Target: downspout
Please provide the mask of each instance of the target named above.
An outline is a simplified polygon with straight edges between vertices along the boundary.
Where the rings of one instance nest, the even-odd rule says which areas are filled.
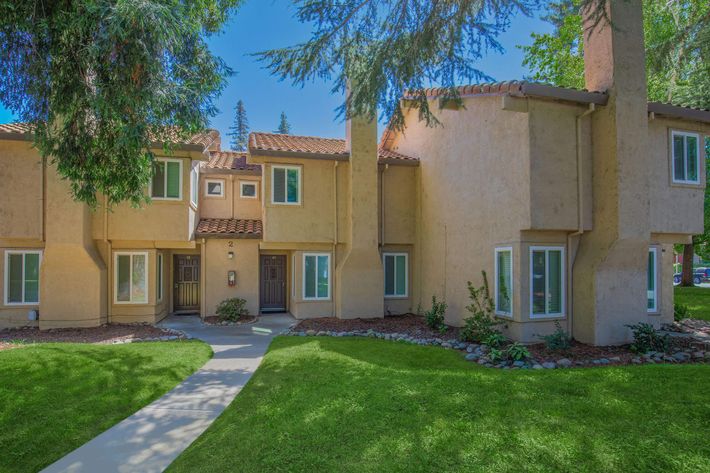
[[[380,191],[381,195],[381,210],[380,243],[380,247],[384,249],[385,241],[385,173],[389,168],[389,164],[385,164],[384,168],[381,175],[381,187]]]
[[[40,214],[41,236],[41,240],[44,245],[46,242],[46,210],[47,212],[46,203],[46,194],[47,172],[46,168],[47,164],[46,158],[42,160],[41,174],[40,178],[41,182],[41,205]]]
[[[577,196],[578,210],[577,208],[578,221],[577,230],[567,235],[567,247],[569,250],[569,259],[567,275],[567,284],[569,300],[568,305],[567,332],[571,337],[574,325],[573,320],[573,272],[579,245],[572,250],[572,242],[573,238],[581,239],[584,232],[583,212],[584,210],[583,175],[582,152],[582,119],[587,116],[592,114],[596,108],[595,104],[591,103],[586,111],[580,114],[575,117],[576,137],[576,156],[577,178]]]
[[[333,219],[334,217],[333,230],[332,257],[333,264],[331,266],[331,271],[333,271],[333,275],[335,275],[335,269],[337,266],[337,247],[339,235],[338,234],[338,198],[337,175],[337,169],[340,161],[335,160],[333,168],[333,202],[334,206],[333,211]],[[331,289],[333,307],[332,314],[334,317],[337,305],[336,302],[337,293],[335,285],[338,284],[337,278],[333,277],[331,279],[333,287]]]
[[[112,251],[112,243],[108,238],[108,220],[109,216],[108,209],[108,199],[106,195],[104,195],[103,204],[104,221],[103,222],[103,240],[106,246],[107,264],[107,279],[108,283],[107,302],[107,323],[112,323],[112,303],[113,299],[112,294],[113,290],[112,269],[112,262],[113,258]]]

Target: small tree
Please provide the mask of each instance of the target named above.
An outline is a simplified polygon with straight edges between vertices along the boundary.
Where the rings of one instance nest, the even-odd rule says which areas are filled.
[[[280,117],[280,121],[277,130],[275,130],[275,133],[284,134],[290,134],[291,130],[291,125],[288,121],[286,114],[282,110]]]
[[[235,151],[246,151],[248,146],[249,124],[244,105],[242,100],[239,100],[235,108],[235,117],[232,126],[230,126],[228,135],[231,137],[230,144],[230,148]]]

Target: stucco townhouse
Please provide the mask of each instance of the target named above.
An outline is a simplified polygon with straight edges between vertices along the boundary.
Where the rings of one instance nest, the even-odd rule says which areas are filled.
[[[177,144],[174,154],[162,157],[162,143],[156,143],[157,169],[149,190],[152,202],[139,210],[126,204],[93,210],[69,197],[68,186],[32,147],[30,129],[19,123],[0,127],[0,326],[37,325],[41,328],[94,326],[105,323],[156,322],[173,312],[213,315],[219,302],[232,296],[246,299],[250,313],[288,311],[296,317],[379,317],[427,309],[433,294],[448,302],[447,322],[459,326],[467,315],[467,280],[481,285],[481,270],[488,273],[496,315],[507,323],[507,335],[525,342],[552,331],[557,320],[580,341],[596,344],[623,343],[630,337],[625,324],[643,321],[658,325],[673,318],[672,244],[688,242],[693,234],[702,233],[705,178],[704,140],[710,132],[710,112],[647,101],[640,11],[616,17],[617,28],[597,29],[585,42],[586,91],[522,82],[507,82],[459,87],[461,102],[443,101],[445,89],[425,90],[441,126],[427,127],[405,96],[405,129],[387,128],[378,141],[377,123],[356,117],[346,122],[346,139],[251,133],[247,154],[221,150],[219,134],[212,129]]]

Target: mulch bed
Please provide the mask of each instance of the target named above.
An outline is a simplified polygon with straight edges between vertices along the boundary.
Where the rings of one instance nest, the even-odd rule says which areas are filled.
[[[360,330],[404,334],[418,338],[453,338],[458,339],[460,328],[447,326],[447,330],[443,334],[428,327],[424,321],[424,317],[412,314],[393,315],[382,318],[354,319],[340,319],[333,317],[301,320],[292,330],[297,331],[306,331],[310,330],[321,331],[333,331],[340,332]]]
[[[203,319],[203,322],[208,325],[236,325],[249,324],[255,322],[258,318],[255,316],[248,316],[242,317],[239,321],[233,322],[229,322],[225,323],[221,321],[218,316],[208,316]]]
[[[552,361],[556,361],[562,358],[567,358],[573,362],[604,358],[609,359],[613,359],[609,364],[626,364],[630,363],[632,359],[638,357],[639,355],[631,351],[628,345],[622,346],[593,346],[584,344],[573,340],[569,349],[565,350],[557,351],[547,349],[544,343],[535,344],[526,346],[532,357],[540,362]]]
[[[151,339],[176,335],[176,332],[171,331],[144,324],[111,324],[98,327],[87,328],[55,329],[41,331],[37,328],[33,327],[0,330],[0,344],[17,346],[18,342],[23,343],[36,343],[59,342],[82,343],[110,344],[140,339]]]

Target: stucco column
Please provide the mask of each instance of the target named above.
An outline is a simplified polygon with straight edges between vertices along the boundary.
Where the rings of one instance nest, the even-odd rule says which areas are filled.
[[[603,22],[584,35],[585,72],[586,86],[591,91],[608,91],[610,102],[592,115],[593,161],[593,229],[582,236],[573,274],[574,323],[573,334],[578,340],[598,345],[619,344],[630,340],[630,332],[624,325],[647,320],[646,276],[650,235],[649,218],[647,94],[643,34],[642,6],[640,0],[617,1],[607,0],[606,8],[613,27]],[[584,11],[586,27],[591,25],[590,15]]]
[[[46,242],[41,266],[40,285],[40,328],[96,326],[106,322],[107,300],[108,287],[106,266],[100,257],[93,243],[91,230],[92,218],[91,212],[86,204],[74,201],[70,194],[69,184],[58,175],[54,166],[47,165],[45,222],[46,228]]]
[[[340,318],[373,317],[384,317],[384,275],[378,244],[378,179],[377,156],[377,122],[363,117],[354,117],[347,121],[346,140],[350,155],[348,167],[350,185],[345,188],[348,210],[348,222],[344,234],[345,248],[344,255],[336,269],[336,316]]]

